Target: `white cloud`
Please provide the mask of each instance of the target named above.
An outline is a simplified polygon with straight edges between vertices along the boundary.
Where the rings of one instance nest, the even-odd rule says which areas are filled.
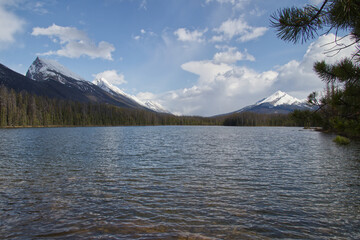
[[[236,39],[241,42],[244,42],[252,40],[262,36],[268,29],[265,27],[257,27],[249,26],[247,22],[240,17],[241,18],[235,19],[228,19],[227,21],[223,22],[219,28],[215,28],[213,31],[221,35],[214,36],[211,40],[215,42],[219,41],[230,40],[235,37],[239,37]]]
[[[193,73],[199,76],[199,84],[207,85],[207,84],[212,82],[214,81],[216,76],[219,75],[224,74],[232,69],[232,67],[226,64],[222,63],[218,63],[218,64],[211,61],[205,60],[207,61],[194,61],[185,63],[181,65],[181,68],[186,71]]]
[[[227,50],[225,51],[216,53],[213,58],[215,63],[223,63],[232,64],[242,60],[255,61],[255,57],[249,54],[246,49],[244,53],[237,51],[237,48],[235,47],[226,47],[228,46],[222,48]]]
[[[229,4],[234,5],[232,6],[236,9],[242,9],[245,5],[246,4],[250,1],[248,0],[207,0],[204,2],[209,3],[215,1],[221,4]]]
[[[113,45],[107,42],[101,41],[97,46],[84,32],[72,27],[64,27],[54,24],[47,28],[43,28],[37,27],[33,28],[32,35],[35,36],[39,36],[43,35],[48,37],[54,40],[59,39],[62,48],[56,51],[51,51],[41,54],[44,55],[54,55],[63,56],[71,58],[78,58],[84,55],[88,56],[93,59],[96,58],[101,58],[109,60],[112,60],[112,53],[115,49]]]
[[[11,12],[6,9],[7,2],[5,1],[0,1],[0,49],[6,48],[8,45],[15,42],[15,35],[22,32],[25,24],[24,20],[23,20]]]
[[[198,75],[198,81],[192,87],[173,91],[158,95],[154,95],[148,94],[148,97],[161,103],[167,109],[174,113],[180,114],[191,115],[197,114],[202,115],[210,115],[232,111],[239,107],[241,103],[240,99],[249,93],[256,94],[271,86],[276,78],[278,73],[273,71],[259,73],[252,69],[241,66],[230,65],[239,60],[254,60],[252,56],[245,51],[245,53],[237,52],[237,48],[226,46],[217,46],[218,49],[223,51],[215,54],[213,60],[195,61],[188,62],[181,65],[182,70]]]
[[[307,92],[306,95],[312,91],[320,91],[324,88],[324,84],[317,76],[313,70],[313,66],[315,62],[325,60],[328,64],[333,64],[346,57],[349,57],[355,50],[355,46],[350,47],[338,52],[331,52],[342,46],[349,45],[351,44],[351,39],[347,37],[341,40],[338,39],[335,44],[335,34],[330,34],[319,37],[315,42],[310,44],[302,60],[300,61],[293,60],[282,66],[278,66],[275,70],[279,72],[279,77],[274,87],[284,87],[287,91],[302,92]]]
[[[174,113],[188,115],[199,115],[208,116],[233,111],[241,107],[243,103],[249,104],[261,98],[264,91],[273,84],[277,77],[278,73],[274,71],[259,73],[247,67],[212,64],[206,61],[200,62],[190,62],[183,65],[183,69],[193,73],[199,76],[199,81],[191,87],[168,92],[164,94],[154,97],[157,101],[161,102],[164,107]],[[252,98],[248,97],[252,94]]]
[[[216,61],[218,55],[215,54],[213,60],[194,61],[188,62],[181,65],[182,69],[198,76],[197,81],[190,87],[176,90],[157,95],[148,93],[147,98],[160,102],[165,108],[174,113],[188,115],[198,115],[209,116],[234,111],[253,103],[269,95],[278,90],[282,90],[302,99],[307,97],[307,95],[313,91],[320,91],[324,88],[324,84],[316,75],[313,71],[313,65],[315,61],[325,60],[330,63],[334,63],[347,56],[355,50],[354,46],[343,51],[332,57],[328,57],[324,52],[333,48],[335,44],[326,45],[334,41],[336,37],[332,34],[321,37],[309,46],[307,51],[301,60],[293,60],[281,66],[278,66],[268,71],[260,72],[248,67],[231,64],[234,60],[226,61]],[[226,46],[225,47],[217,46],[219,50],[227,50],[236,54],[237,50]],[[341,43],[349,45],[350,40],[345,38]]]
[[[116,85],[120,85],[126,83],[124,76],[121,72],[120,74],[115,70],[108,70],[97,74],[95,74],[92,76],[96,79],[99,79],[103,78],[110,83]]]
[[[176,35],[178,40],[180,41],[187,42],[202,42],[205,40],[202,38],[205,32],[207,32],[207,29],[200,31],[197,30],[191,31],[187,29],[183,28],[178,28],[174,33],[174,35]]]
[[[137,94],[136,97],[142,101],[144,102],[149,101],[150,101],[155,98],[156,98],[156,95],[150,92],[141,92]]]

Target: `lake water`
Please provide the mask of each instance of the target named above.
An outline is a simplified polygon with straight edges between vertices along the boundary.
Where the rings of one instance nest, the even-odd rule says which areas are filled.
[[[279,238],[302,239],[360,239],[360,144],[356,141],[347,146],[339,146],[331,141],[335,136],[298,128],[190,127],[160,127],[55,128],[33,129],[0,129],[0,239],[270,239]]]

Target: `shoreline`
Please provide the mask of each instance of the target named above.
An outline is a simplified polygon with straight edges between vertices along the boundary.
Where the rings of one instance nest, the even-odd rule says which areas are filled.
[[[37,128],[66,128],[87,127],[134,127],[155,126],[213,126],[234,127],[285,127],[283,128],[291,127],[302,128],[305,130],[310,130],[322,132],[326,133],[328,132],[321,129],[323,128],[319,127],[305,127],[307,128],[300,126],[269,126],[265,125],[261,126],[235,126],[213,125],[209,124],[209,125],[180,125],[164,125],[158,124],[160,125],[35,125],[15,126],[0,126],[0,129],[16,129]]]

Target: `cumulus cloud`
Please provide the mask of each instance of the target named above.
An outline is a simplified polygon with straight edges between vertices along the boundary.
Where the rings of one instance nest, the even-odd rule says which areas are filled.
[[[330,34],[319,37],[315,42],[310,44],[302,60],[299,61],[293,60],[282,66],[275,67],[279,74],[278,79],[274,87],[283,87],[290,92],[297,92],[308,93],[312,91],[321,91],[325,84],[319,79],[313,70],[313,65],[315,62],[324,60],[330,64],[334,64],[344,58],[352,55],[355,50],[355,46],[343,49],[342,51],[335,51],[344,46],[349,46],[352,42],[350,38],[348,37],[341,39],[336,39],[335,34]]]
[[[263,27],[255,27],[248,25],[248,23],[241,17],[237,19],[229,19],[221,24],[220,27],[213,29],[213,31],[219,34],[221,35],[219,35],[213,36],[212,41],[216,42],[230,40],[237,36],[237,41],[244,42],[249,41],[260,37],[264,35],[268,29],[269,28]]]
[[[236,47],[230,47],[226,46],[220,47],[218,45],[218,49],[222,49],[227,51],[225,51],[216,53],[213,58],[214,62],[217,63],[223,63],[232,64],[242,60],[255,61],[255,57],[249,54],[245,48],[245,53],[238,51]]]
[[[202,42],[204,41],[203,36],[206,31],[207,33],[207,29],[200,31],[197,30],[191,31],[185,28],[180,28],[175,31],[174,30],[174,35],[176,35],[178,40],[180,41],[187,42]]]
[[[299,98],[306,98],[309,93],[313,91],[320,91],[324,88],[324,84],[316,75],[313,71],[313,64],[317,61],[325,60],[329,63],[334,63],[349,55],[355,50],[355,46],[344,50],[335,55],[330,57],[327,52],[337,46],[334,42],[335,37],[332,33],[321,37],[309,46],[302,59],[298,60],[293,60],[281,66],[274,67],[274,69],[262,72],[245,66],[235,65],[233,61],[224,60],[219,62],[215,60],[219,55],[215,54],[213,59],[209,60],[187,62],[181,65],[182,69],[198,76],[197,82],[190,87],[167,92],[162,94],[153,94],[147,93],[147,98],[155,100],[161,103],[165,108],[174,113],[188,115],[198,115],[209,116],[234,111],[253,103],[269,95],[278,90],[284,91]],[[234,53],[238,50],[226,46],[224,47],[218,47],[219,50],[225,50]],[[346,38],[337,43],[349,45],[351,40]]]
[[[32,35],[35,36],[47,36],[55,42],[60,41],[61,49],[54,51],[49,51],[40,55],[54,55],[63,56],[71,58],[78,58],[84,55],[88,56],[93,59],[96,58],[101,58],[109,60],[112,60],[112,52],[116,49],[113,45],[107,42],[102,41],[97,45],[90,39],[88,37],[85,32],[81,31],[76,28],[72,27],[65,27],[54,24],[46,28],[37,27],[33,28]]]
[[[25,24],[25,21],[18,17],[18,16],[11,12],[6,9],[6,1],[0,1],[0,49],[5,48],[10,44],[15,42],[15,35],[22,32]]]
[[[92,76],[96,79],[100,79],[103,78],[110,83],[116,85],[120,85],[126,83],[124,76],[122,73],[117,73],[117,71],[115,70],[108,70],[97,74],[95,74]]]

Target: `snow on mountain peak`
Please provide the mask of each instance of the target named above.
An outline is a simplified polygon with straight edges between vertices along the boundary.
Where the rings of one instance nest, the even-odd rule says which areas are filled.
[[[269,103],[275,106],[282,105],[298,105],[303,103],[303,101],[291,96],[288,94],[279,90],[270,96],[256,103],[256,105],[259,105],[265,103]]]
[[[63,77],[67,77],[80,81],[85,81],[83,78],[72,72],[62,65],[55,61],[54,60],[39,58],[38,56],[36,59],[29,68],[27,74],[25,75],[34,80],[40,81],[43,80],[47,80],[51,77],[56,77],[56,79],[60,82],[64,84],[66,81]]]
[[[131,96],[127,94],[117,87],[108,82],[105,78],[101,77],[94,80],[93,83],[94,84],[106,91],[110,93],[111,95],[113,91],[114,92],[117,94],[118,94],[131,98]]]
[[[144,102],[132,95],[127,94],[117,87],[108,82],[105,78],[101,77],[94,80],[93,83],[94,84],[113,95],[114,95],[118,94],[126,97],[131,99],[141,105],[156,112],[165,113],[170,113],[162,107],[161,104],[157,103],[158,102],[148,101]]]

